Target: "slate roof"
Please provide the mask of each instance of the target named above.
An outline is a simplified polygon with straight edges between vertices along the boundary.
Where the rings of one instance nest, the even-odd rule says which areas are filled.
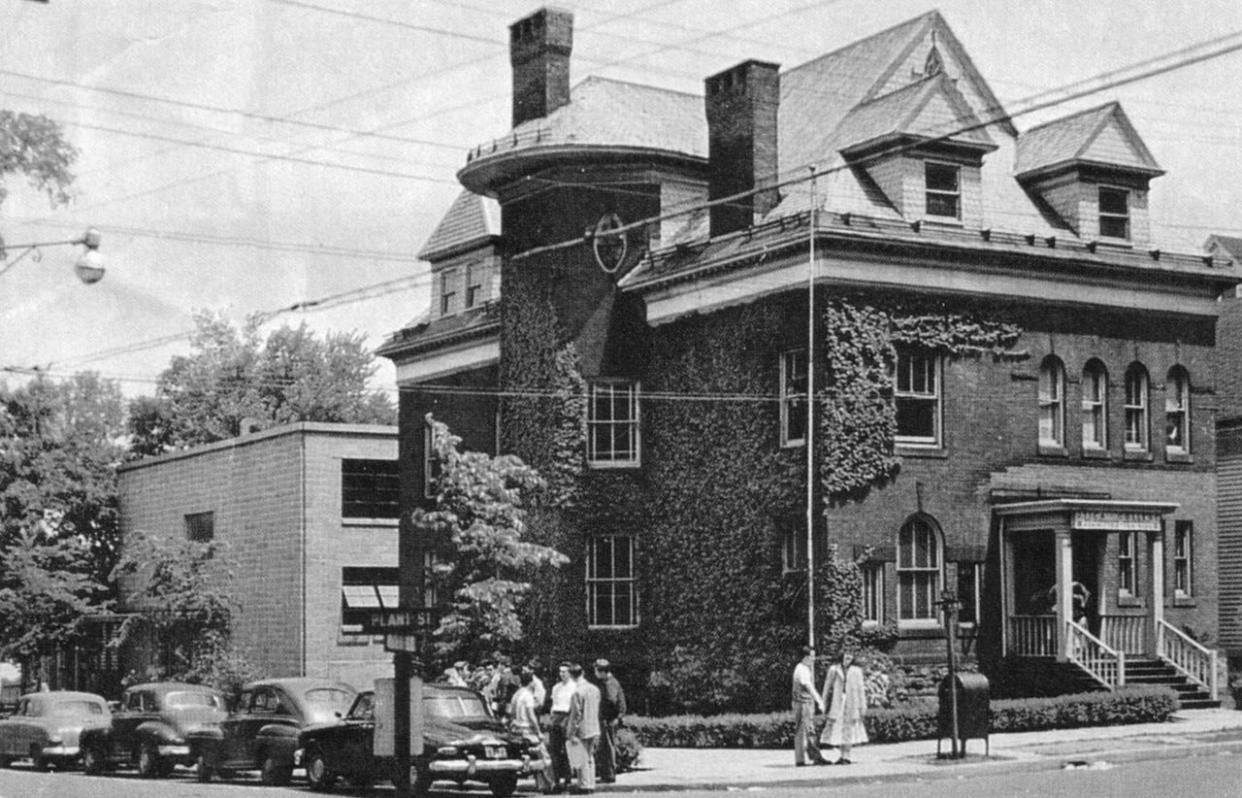
[[[1111,123],[1117,125],[1126,141],[1133,149],[1134,162],[1125,165],[1156,172],[1162,171],[1126,116],[1119,103],[1115,101],[1040,125],[1025,132],[1019,137],[1015,173],[1021,175],[1083,158],[1101,132]]]
[[[995,144],[948,76],[942,73],[919,81],[888,94],[855,106],[842,120],[834,133],[834,143],[842,148],[851,148],[873,141],[903,134],[929,138],[945,137],[949,140],[967,142],[994,150]],[[942,97],[952,110],[952,121],[924,118],[923,114],[931,101],[938,97]]]
[[[1225,251],[1234,261],[1242,263],[1242,238],[1213,234],[1205,244],[1205,249],[1210,249],[1214,243]]]
[[[417,255],[421,259],[434,261],[453,253],[485,242],[491,237],[501,235],[500,210],[497,201],[464,190],[458,195],[429,238]]]

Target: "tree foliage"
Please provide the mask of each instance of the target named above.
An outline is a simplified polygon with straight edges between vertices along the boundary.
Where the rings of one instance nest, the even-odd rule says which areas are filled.
[[[129,536],[112,578],[127,585],[125,610],[130,613],[121,626],[120,645],[150,646],[154,655],[146,658],[152,665],[130,678],[143,681],[165,679],[209,684],[225,691],[233,690],[257,674],[231,644],[231,626],[238,609],[230,587],[234,569],[223,544],[214,541],[200,542],[183,539],[149,536],[139,532]]]
[[[261,428],[296,422],[395,423],[395,409],[384,393],[367,389],[366,382],[377,368],[361,334],[331,332],[319,338],[304,325],[277,329],[264,340],[259,336],[260,316],[251,316],[240,329],[219,316],[204,312],[196,316],[197,329],[191,341],[193,351],[191,355],[174,357],[160,377],[155,395],[131,403],[129,426],[134,456],[147,456],[235,437],[248,420]]]
[[[83,617],[106,606],[105,587],[92,577],[92,558],[84,542],[76,537],[59,539],[50,536],[50,525],[42,524],[18,532],[0,551],[0,637],[0,659],[10,659],[33,664],[41,657],[53,654],[61,645],[72,640],[79,631],[78,625]]]
[[[448,599],[449,608],[436,633],[438,652],[445,657],[475,657],[498,648],[508,648],[523,637],[520,610],[533,578],[541,568],[559,567],[568,559],[554,549],[523,540],[526,530],[526,504],[546,486],[539,474],[512,454],[494,457],[483,453],[459,451],[460,439],[428,414],[427,421],[431,426],[435,456],[440,468],[436,483],[436,502],[434,510],[415,509],[413,517],[414,533],[438,544],[447,556],[439,557],[428,576],[439,595]]]
[[[0,550],[9,547],[23,535],[39,530],[45,540],[77,540],[84,546],[92,563],[92,576],[103,581],[114,564],[118,537],[117,501],[115,467],[123,459],[124,403],[117,384],[92,373],[81,373],[62,383],[40,378],[14,390],[0,387]]]
[[[47,194],[53,206],[66,204],[71,198],[69,190],[74,178],[70,170],[78,154],[76,149],[64,139],[60,126],[52,120],[44,116],[0,110],[0,203],[7,195],[8,191],[3,179],[10,175],[23,174],[31,186]]]

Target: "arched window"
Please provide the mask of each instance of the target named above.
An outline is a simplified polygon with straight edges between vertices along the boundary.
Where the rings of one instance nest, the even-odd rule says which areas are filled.
[[[1190,450],[1190,381],[1187,371],[1180,366],[1174,366],[1167,376],[1165,389],[1166,419],[1166,433],[1165,444],[1167,452],[1188,454]]]
[[[1125,449],[1137,451],[1147,451],[1149,447],[1149,413],[1148,390],[1149,383],[1146,369],[1139,363],[1134,363],[1127,370],[1125,378]]]
[[[899,533],[897,559],[898,605],[898,617],[900,621],[937,621],[936,602],[939,597],[942,580],[942,541],[940,532],[934,520],[924,515],[914,515],[902,526]]]
[[[1064,387],[1065,381],[1063,364],[1056,356],[1047,356],[1041,365],[1039,376],[1039,442],[1040,446],[1064,447]]]
[[[1084,368],[1082,382],[1082,443],[1085,450],[1105,450],[1108,446],[1107,423],[1108,412],[1107,403],[1107,372],[1103,364],[1098,360],[1090,360]]]

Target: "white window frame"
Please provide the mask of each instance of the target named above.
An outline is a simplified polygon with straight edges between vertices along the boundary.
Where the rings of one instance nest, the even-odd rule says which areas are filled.
[[[1188,599],[1194,596],[1193,583],[1194,572],[1193,561],[1193,523],[1189,521],[1176,521],[1174,525],[1173,566],[1173,579],[1174,597],[1178,599]]]
[[[962,170],[961,165],[947,162],[929,160],[924,162],[924,203],[925,215],[931,218],[960,220],[962,216]],[[955,179],[955,189],[951,190],[939,188],[932,188],[928,180],[928,173],[934,168],[942,168],[953,172]],[[930,201],[933,197],[947,201],[951,201],[954,209],[954,214],[945,214],[934,212]]]
[[[628,534],[599,534],[588,537],[585,568],[586,596],[586,620],[588,629],[628,629],[637,627],[640,621],[637,576],[637,564],[635,558],[635,537]],[[599,590],[609,588],[611,604],[612,623],[600,623],[595,610]],[[611,544],[611,574],[601,575],[595,572],[598,548],[605,540]],[[619,542],[628,548],[629,574],[617,575],[616,551]],[[624,610],[629,616],[630,623],[616,623],[620,602],[624,602]],[[628,599],[618,596],[615,588],[622,585],[628,586]]]
[[[1097,361],[1090,361],[1084,369],[1082,381],[1082,444],[1085,450],[1102,451],[1108,448],[1108,377],[1106,368]]]
[[[1182,367],[1174,367],[1170,371],[1166,380],[1165,391],[1166,421],[1165,448],[1167,452],[1179,454],[1189,454],[1191,441],[1191,415],[1190,382],[1188,374]],[[1175,443],[1170,442],[1175,430],[1179,442]]]
[[[587,429],[588,465],[597,469],[638,467],[641,463],[641,386],[638,382],[614,380],[593,381],[589,387]],[[608,418],[598,418],[596,414],[597,406],[602,398],[614,411]],[[622,402],[627,409],[627,417],[618,420],[615,410],[618,402]],[[605,449],[599,446],[598,439],[606,434],[611,444]],[[627,445],[617,445],[621,440]]]
[[[805,446],[806,440],[805,431],[808,420],[807,405],[808,372],[807,349],[795,349],[782,352],[780,360],[780,443],[782,447],[790,447]],[[796,416],[802,417],[803,433],[800,437],[792,437],[791,432],[791,424]],[[801,365],[801,390],[796,390],[799,376],[797,369]]]
[[[1132,236],[1131,219],[1131,190],[1122,187],[1107,185],[1099,185],[1097,192],[1098,228],[1101,238],[1130,241]],[[1107,212],[1104,209],[1103,197],[1106,192],[1114,192],[1124,199],[1126,209],[1125,213]],[[1121,236],[1110,235],[1104,232],[1105,220],[1112,221],[1120,221],[1124,224],[1125,234]]]
[[[885,575],[884,563],[879,561],[864,562],[860,567],[862,583],[862,622],[864,626],[878,626],[884,622]]]
[[[1039,411],[1039,445],[1060,448],[1065,445],[1065,404],[1064,400],[1065,386],[1065,369],[1059,358],[1050,356],[1045,358],[1040,368],[1038,393]]]
[[[1125,376],[1125,449],[1129,451],[1148,451],[1150,438],[1149,401],[1149,379],[1146,369],[1139,364],[1133,364],[1127,370]]]
[[[933,406],[932,413],[933,434],[929,436],[902,434],[899,428],[895,440],[897,445],[930,448],[940,447],[942,440],[942,359],[938,354],[907,347],[898,347],[894,368],[894,402],[898,404],[904,401],[929,403]],[[920,391],[915,387],[918,370],[923,370],[924,388]],[[906,387],[902,388],[903,378],[906,382]],[[931,382],[930,391],[925,387]]]
[[[438,460],[435,453],[433,427],[425,423],[423,429],[423,477],[422,496],[426,499],[434,499],[437,495],[436,484]]]
[[[914,516],[904,523],[898,533],[896,573],[897,585],[897,614],[899,627],[925,627],[940,626],[940,621],[935,602],[939,600],[943,584],[943,540],[937,525],[926,516]],[[931,545],[921,549],[929,555],[928,562],[922,563],[917,562],[919,549],[916,535],[928,535]],[[907,582],[912,596],[918,591],[924,601],[914,601],[912,606],[906,605]],[[919,614],[919,603],[925,603],[924,614]],[[911,544],[905,545],[908,532]]]
[[[1121,531],[1118,537],[1118,595],[1124,597],[1132,597],[1137,595],[1137,533],[1132,531]]]

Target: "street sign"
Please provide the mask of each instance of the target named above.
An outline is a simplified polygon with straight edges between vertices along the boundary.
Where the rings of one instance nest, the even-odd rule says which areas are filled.
[[[420,650],[420,640],[418,635],[407,633],[388,633],[384,635],[384,651],[391,652],[418,653]]]
[[[427,633],[436,630],[443,611],[438,608],[417,607],[419,608],[387,608],[370,611],[356,633],[366,635],[376,635],[394,633]]]

